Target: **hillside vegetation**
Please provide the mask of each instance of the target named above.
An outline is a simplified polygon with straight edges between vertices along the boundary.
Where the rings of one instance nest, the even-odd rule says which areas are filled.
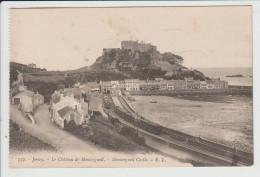
[[[205,80],[207,78],[200,72],[195,70],[191,70],[181,65],[183,59],[182,57],[169,52],[161,53],[157,51],[152,51],[142,52],[138,50],[132,51],[128,49],[121,49],[111,49],[103,52],[103,53],[89,69],[89,70],[102,71],[111,71],[125,75],[131,78],[146,79],[153,79],[157,77],[162,77],[166,79],[184,79],[184,77],[192,77],[195,79]],[[83,70],[83,68],[80,69]]]
[[[14,62],[10,62],[10,84],[14,81],[18,80],[17,79],[18,74],[17,71],[18,71],[22,73],[33,73],[42,71],[46,71],[46,69],[36,68],[31,68],[24,64],[22,64]]]

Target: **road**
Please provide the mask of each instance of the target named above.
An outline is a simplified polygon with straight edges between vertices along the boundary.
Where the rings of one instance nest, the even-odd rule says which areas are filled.
[[[20,110],[14,105],[10,105],[10,114],[11,120],[23,127],[24,131],[31,135],[36,137],[44,142],[48,143],[57,148],[58,150],[63,152],[72,151],[97,152],[99,148],[90,142],[89,143],[84,141],[65,131],[60,128],[55,124],[52,122],[48,115],[48,105],[45,104],[40,106],[36,109],[34,113],[34,118],[36,123],[37,124],[33,125],[30,120],[26,118]]]

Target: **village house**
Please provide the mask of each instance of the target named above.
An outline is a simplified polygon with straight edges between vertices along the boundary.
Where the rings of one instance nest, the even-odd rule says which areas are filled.
[[[175,88],[175,81],[173,80],[167,80],[167,85],[166,90],[174,90]]]
[[[84,99],[77,100],[79,99],[76,99],[73,92],[69,91],[61,91],[58,96],[57,96],[54,98],[52,98],[52,108],[57,110],[57,111],[67,106],[71,107],[78,110],[81,114],[82,110],[81,107],[81,103],[83,100]]]
[[[200,89],[200,80],[194,80],[194,85],[193,89]]]
[[[111,81],[112,86],[111,87],[111,94],[113,94],[113,95],[117,93],[122,93],[118,91],[121,89],[119,87],[119,82],[117,81]]]
[[[140,80],[139,86],[140,84],[140,90],[147,90],[148,88],[148,84],[146,80]]]
[[[219,79],[221,78],[214,78],[212,79],[213,83],[213,88],[216,89],[227,89],[228,87],[228,83],[226,81],[222,80]]]
[[[82,97],[85,103],[86,102],[88,103],[91,99],[91,93],[99,93],[99,91],[98,91],[99,89],[97,91],[93,92],[94,91],[90,89],[92,88],[87,85],[89,84],[83,84],[79,86],[79,89],[81,93]]]
[[[213,84],[213,89],[221,89],[221,85],[220,78],[214,78],[213,80],[212,78]]]
[[[207,89],[214,89],[214,82],[211,80],[206,80],[207,85]]]
[[[58,125],[62,128],[64,128],[66,123],[69,123],[70,121],[74,121],[76,125],[81,125],[83,120],[81,115],[78,112],[78,111],[68,106],[65,107],[59,110],[55,116],[54,115],[53,119],[56,123]]]
[[[160,86],[160,90],[167,90],[168,81],[163,79],[161,79],[159,80]]]
[[[177,90],[186,90],[187,88],[186,81],[184,80],[174,80],[174,89]]]
[[[125,86],[124,82],[120,81],[100,81],[100,84],[101,92],[111,93],[112,94],[121,93],[121,90],[124,90]]]
[[[129,91],[136,90],[140,90],[140,83],[139,79],[125,79],[126,90]]]
[[[92,92],[93,93],[94,92],[99,93],[100,91],[100,84],[96,82],[88,82],[87,85],[89,88],[91,93]]]
[[[100,81],[101,92],[103,93],[109,91],[111,91],[112,84],[111,81]]]
[[[18,105],[24,113],[32,113],[35,108],[36,108],[40,105],[44,103],[44,97],[37,92],[35,95],[34,92],[28,90],[24,90],[24,91],[19,92],[12,98],[12,102],[14,105]]]
[[[64,128],[64,120],[67,120],[67,124],[70,120],[72,120],[77,124],[75,125],[80,125],[83,123],[84,119],[88,117],[88,103],[84,102],[84,100],[81,96],[81,89],[79,88],[67,88],[67,89],[56,91],[53,95],[52,93],[51,104],[51,110],[50,115],[53,121],[61,127]]]
[[[220,80],[220,88],[223,89],[228,89],[228,82],[223,80]]]
[[[190,78],[185,77],[184,79],[186,83],[187,89],[193,89],[194,85],[194,81],[192,77]]]
[[[151,90],[159,90],[160,86],[160,80],[158,79],[156,80],[149,80],[147,81],[148,85],[148,89]]]
[[[207,89],[207,85],[206,81],[200,81],[200,89]]]
[[[126,90],[126,87],[125,82],[126,81],[122,80],[117,82],[119,82],[119,88],[122,90]]]
[[[78,87],[81,89],[82,94],[86,94],[90,93],[90,89],[87,84],[83,84]]]

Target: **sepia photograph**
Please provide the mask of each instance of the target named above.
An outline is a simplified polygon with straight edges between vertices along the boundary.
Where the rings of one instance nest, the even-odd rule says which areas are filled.
[[[9,113],[9,168],[69,168],[176,167],[226,167],[237,166],[242,167],[254,165],[253,92],[253,29],[252,6],[242,5],[238,6],[213,6],[123,7],[39,8],[10,8],[9,13]]]

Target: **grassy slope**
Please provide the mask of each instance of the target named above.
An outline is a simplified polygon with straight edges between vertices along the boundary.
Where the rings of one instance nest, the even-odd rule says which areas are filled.
[[[117,126],[112,124],[107,120],[103,118],[96,118],[96,120],[91,122],[90,125],[91,126],[94,133],[100,144],[101,143],[105,145],[103,146],[107,146],[109,149],[117,151],[146,151],[148,150],[147,147],[144,147],[133,142],[133,140],[124,136],[120,134],[119,133],[120,130],[119,129]]]
[[[78,137],[84,140],[85,141],[91,141],[97,145],[97,146],[101,146],[102,148],[114,151],[121,152],[148,152],[150,148],[144,145],[144,146],[138,144],[133,141],[132,139],[122,135],[120,132],[121,128],[118,124],[112,124],[111,122],[104,118],[100,115],[101,116],[95,116],[95,118],[91,118],[91,121],[89,121],[88,126],[84,128],[77,126],[66,130]]]
[[[9,145],[10,145],[9,147],[11,151],[33,152],[40,151],[56,151],[56,149],[49,144],[42,141],[35,137],[30,135],[22,130],[20,130],[19,126],[15,123],[11,121],[10,122],[10,131],[9,138],[10,136]]]

